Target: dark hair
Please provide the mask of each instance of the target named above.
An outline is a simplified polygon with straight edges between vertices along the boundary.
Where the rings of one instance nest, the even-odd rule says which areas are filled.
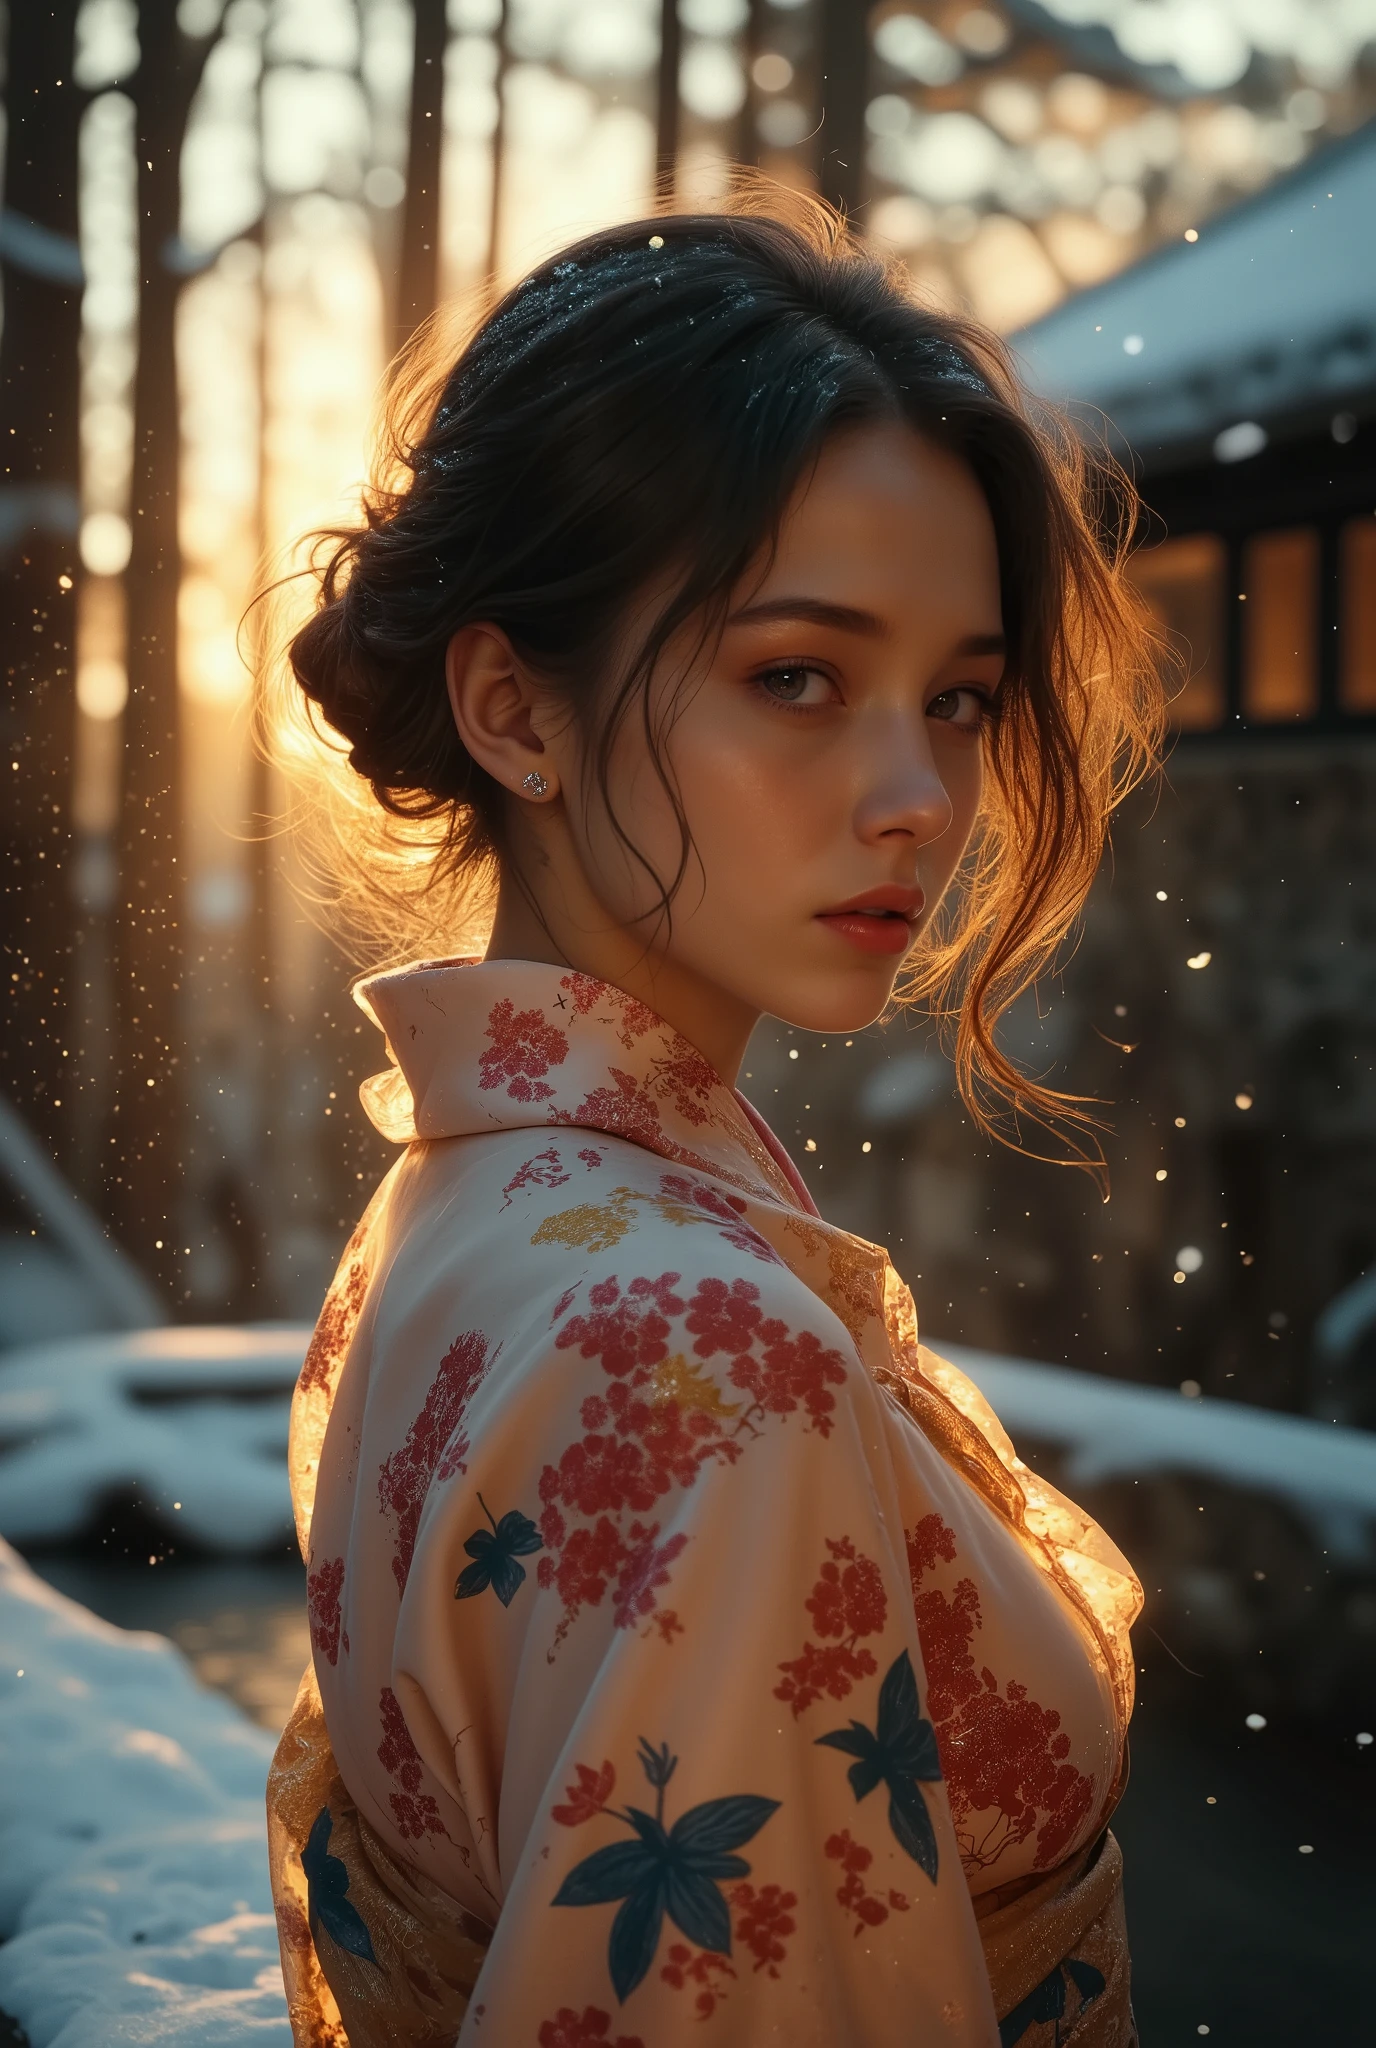
[[[964,873],[905,991],[956,1022],[956,1062],[967,1103],[987,1127],[1000,1101],[1043,1121],[1081,1111],[1012,1068],[993,1041],[996,1018],[1047,963],[1081,906],[1101,854],[1110,809],[1155,756],[1162,708],[1149,627],[1120,570],[1133,504],[1127,483],[1053,417],[1035,418],[998,340],[972,322],[916,302],[904,272],[858,243],[821,203],[755,194],[714,215],[663,215],[599,231],[541,266],[499,300],[456,358],[435,366],[438,327],[411,356],[393,393],[382,465],[360,530],[333,534],[316,612],[291,641],[291,667],[387,813],[440,826],[431,886],[501,860],[506,791],[466,753],[450,713],[443,674],[447,642],[466,622],[493,622],[586,723],[608,810],[607,762],[618,722],[639,705],[665,786],[660,732],[651,731],[646,682],[669,637],[696,617],[710,634],[740,576],[772,540],[792,493],[838,427],[879,418],[905,423],[967,462],[984,489],[997,537],[1009,662],[989,740],[988,796]],[[667,573],[673,590],[633,661],[600,688],[631,600]],[[692,847],[682,813],[683,858],[677,877],[657,877],[668,906]]]

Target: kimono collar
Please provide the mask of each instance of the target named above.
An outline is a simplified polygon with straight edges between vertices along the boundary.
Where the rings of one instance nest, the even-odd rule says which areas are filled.
[[[573,1126],[615,1134],[679,1164],[695,1167],[765,1199],[816,1214],[815,1205],[790,1159],[749,1102],[725,1083],[699,1051],[654,1012],[624,991],[587,975],[540,962],[446,960],[422,962],[367,978],[355,988],[355,1000],[385,1034],[392,1067],[364,1082],[359,1094],[369,1118],[394,1143],[466,1136],[523,1128]]]

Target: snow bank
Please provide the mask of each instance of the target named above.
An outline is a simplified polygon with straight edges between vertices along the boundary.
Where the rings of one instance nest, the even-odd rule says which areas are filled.
[[[180,1655],[159,1636],[118,1631],[45,1585],[0,1541],[0,2010],[18,2022],[34,2048],[291,2048],[265,1860],[263,1788],[273,1742],[225,1699],[200,1689]]]
[[[1067,1453],[1066,1476],[1072,1488],[1123,1476],[1189,1473],[1285,1500],[1331,1550],[1351,1562],[1370,1561],[1376,1553],[1376,1434],[1227,1401],[1117,1381],[1086,1373],[977,1351],[937,1340],[933,1347],[970,1376],[994,1408],[1013,1439],[1053,1445]]]
[[[254,1554],[290,1542],[293,1524],[285,1463],[290,1396],[310,1337],[308,1326],[240,1326],[156,1329],[30,1347],[0,1356],[0,1533],[27,1547],[91,1534],[109,1497],[131,1490],[171,1540],[189,1540],[219,1554]],[[1173,1392],[946,1344],[932,1340],[981,1387],[1013,1436],[1065,1449],[1071,1482],[1088,1485],[1113,1476],[1190,1472],[1284,1500],[1306,1518],[1326,1547],[1354,1560],[1376,1557],[1376,1433]]]

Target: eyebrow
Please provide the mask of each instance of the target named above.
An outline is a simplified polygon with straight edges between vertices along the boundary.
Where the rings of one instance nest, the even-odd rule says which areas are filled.
[[[888,628],[879,616],[867,610],[842,604],[799,597],[783,597],[746,606],[731,615],[727,623],[732,626],[780,621],[795,621],[828,627],[872,639],[887,637]],[[952,650],[952,658],[989,656],[1004,657],[1007,651],[1005,636],[1000,633],[967,635]]]

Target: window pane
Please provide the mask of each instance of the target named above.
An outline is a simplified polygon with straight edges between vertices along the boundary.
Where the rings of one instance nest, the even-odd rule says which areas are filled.
[[[1341,703],[1345,711],[1376,714],[1376,519],[1366,518],[1350,522],[1343,531],[1341,558]]]
[[[1172,723],[1184,730],[1210,729],[1222,721],[1225,705],[1224,666],[1224,546],[1217,534],[1201,533],[1173,539],[1134,554],[1129,561],[1129,575],[1156,618],[1189,679],[1170,704]],[[1168,688],[1179,689],[1179,674],[1168,677]]]
[[[1244,554],[1242,587],[1245,594],[1243,625],[1243,710],[1246,717],[1263,722],[1310,718],[1318,709],[1317,624],[1319,545],[1313,528],[1259,534],[1248,542]]]

